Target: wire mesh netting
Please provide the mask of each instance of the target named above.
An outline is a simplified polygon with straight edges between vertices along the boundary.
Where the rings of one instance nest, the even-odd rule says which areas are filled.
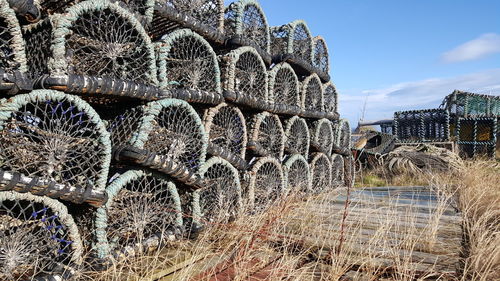
[[[309,151],[310,139],[310,134],[309,129],[305,120],[296,116],[295,116],[285,121],[285,151],[290,154],[299,154],[307,159]]]
[[[338,94],[335,85],[331,82],[327,82],[329,83],[324,84],[323,94],[324,100],[324,108],[325,112],[332,114],[338,113]]]
[[[247,142],[247,135],[246,122],[241,110],[236,107],[223,103],[215,107],[206,110],[204,116],[203,121],[208,139],[210,143],[228,151],[233,154],[243,159],[245,158]]]
[[[223,32],[224,20],[224,0],[161,0],[156,2],[155,15],[153,19],[151,33],[155,36],[165,34],[172,31],[172,28],[176,28],[169,18],[166,18],[164,11],[168,11],[170,14],[177,15],[181,18],[188,18],[191,23],[195,26],[203,26],[210,30],[217,32]]]
[[[240,93],[253,98],[260,103],[264,103],[268,102],[268,92],[267,69],[260,55],[251,47],[241,47],[230,52],[221,58],[224,66],[222,70],[223,74],[223,85],[226,90]],[[248,104],[254,106],[258,104]]]
[[[264,210],[276,201],[284,191],[285,187],[285,180],[281,164],[277,159],[270,157],[262,157],[257,160],[245,176],[248,181],[248,186],[246,192],[248,195],[249,202],[249,207],[258,213]]]
[[[461,156],[465,158],[472,158],[478,156],[494,157],[497,140],[497,119],[494,117],[472,117],[468,118],[459,118],[457,129],[458,143]]]
[[[270,32],[266,17],[258,2],[253,0],[240,0],[230,4],[225,10],[225,21],[224,26],[226,35],[231,37],[232,36],[239,35],[246,39],[248,39],[257,46],[266,52],[270,52]]]
[[[281,104],[296,107],[300,107],[301,105],[300,91],[298,78],[293,69],[288,63],[283,62],[273,66],[269,73],[269,102],[275,104]]]
[[[33,26],[27,27],[25,33],[27,54],[31,75],[36,76],[49,72],[54,75],[66,75],[70,74],[92,76],[113,79],[132,80],[137,83],[157,85],[155,56],[153,46],[142,26],[132,14],[117,4],[102,0],[89,0],[70,7],[64,15],[54,15],[42,22]]]
[[[325,40],[321,36],[317,36],[313,38],[313,66],[317,68],[321,71],[327,73],[329,72],[329,58],[328,49]]]
[[[166,35],[158,42],[156,43],[158,60],[158,72],[160,87],[165,88],[179,88],[196,89],[204,91],[221,93],[220,71],[216,55],[209,43],[201,36],[187,29],[180,29]]]
[[[328,156],[321,152],[311,153],[310,171],[311,175],[311,185],[312,191],[316,193],[323,192],[331,186],[332,180],[332,167]]]
[[[87,103],[76,97],[49,90],[36,90],[29,94],[17,95],[0,106],[0,167],[5,170],[19,172],[30,177],[38,177],[60,183],[85,187],[90,186],[97,190],[104,190],[106,183],[111,154],[111,146],[109,134],[99,116]]]
[[[303,156],[298,154],[294,154],[285,162],[283,167],[285,178],[287,182],[287,191],[292,194],[299,191],[302,192],[311,192],[311,183],[309,165],[306,160]]]
[[[285,25],[271,28],[271,51],[272,55],[293,54],[297,57],[309,63],[312,63],[312,56],[313,42],[311,34],[305,22],[300,20],[297,20]]]
[[[307,111],[316,111],[320,112],[324,111],[324,106],[323,87],[321,81],[317,75],[318,74],[312,74],[305,79],[302,83],[301,99],[302,107]]]
[[[64,271],[70,264],[77,264],[81,262],[82,244],[77,228],[72,218],[67,212],[66,207],[56,200],[27,193],[7,192],[0,192],[0,280],[30,280],[34,277],[43,274],[50,274]]]
[[[344,183],[344,160],[342,156],[338,154],[333,154],[331,159],[332,165],[332,184],[335,186],[343,185]]]
[[[285,139],[284,130],[280,120],[278,116],[267,112],[263,112],[255,115],[252,119],[250,127],[248,146],[258,155],[263,156],[270,156],[281,160],[283,156]]]
[[[479,94],[472,93],[455,90],[453,93],[445,97],[441,106],[443,108],[449,111],[451,115],[457,118],[462,117],[470,117],[479,116],[484,117],[493,116],[500,117],[500,97],[496,96],[487,95]]]
[[[198,206],[193,206],[193,210],[199,208],[199,217],[195,216],[195,220],[203,224],[218,223],[226,223],[237,218],[241,211],[242,205],[242,196],[239,175],[238,171],[230,163],[219,157],[212,157],[206,162],[200,170],[204,183],[204,187],[196,191],[194,203],[198,202]]]
[[[335,123],[334,136],[334,140],[336,145],[341,148],[345,148],[349,149],[351,146],[351,128],[349,123],[347,119],[340,119],[336,125]]]
[[[173,99],[163,99],[163,100],[151,102],[146,105],[127,112],[117,117],[108,128],[111,132],[112,138],[114,145],[129,145],[165,156],[176,164],[195,172],[205,162],[205,158],[207,146],[207,137],[201,120],[196,111],[185,101]]]
[[[110,0],[110,2],[115,2],[121,6],[128,9],[133,12],[136,16],[142,20],[144,24],[148,24],[152,19],[155,0]],[[37,2],[41,8],[43,13],[47,14],[62,13],[68,8],[80,2],[82,2],[85,0],[35,0],[35,4]]]
[[[449,140],[450,134],[450,117],[448,111],[443,109],[429,109],[427,110],[420,110],[402,111],[394,113],[394,124],[395,134],[399,142],[425,142],[432,141],[436,142]]]
[[[1,0],[0,3],[0,69],[9,72],[16,70],[23,72],[27,72],[27,63],[25,53],[25,49],[20,26],[15,14],[13,10],[9,6],[8,0]]]
[[[334,142],[334,134],[332,124],[328,119],[321,119],[312,123],[311,132],[311,145],[317,150],[326,154],[330,156]]]
[[[140,252],[155,250],[162,246],[166,241],[175,239],[175,236],[180,234],[182,226],[182,213],[179,195],[174,184],[165,177],[158,174],[137,170],[129,170],[113,180],[107,189],[109,199],[106,205],[98,210],[95,220],[97,241],[95,250],[99,257],[103,258],[110,254],[125,253],[131,247]],[[137,249],[137,245],[143,245],[144,249]]]

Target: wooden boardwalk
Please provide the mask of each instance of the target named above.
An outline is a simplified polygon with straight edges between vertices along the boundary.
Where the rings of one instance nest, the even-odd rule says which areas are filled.
[[[286,272],[296,272],[298,264],[305,271],[309,271],[307,280],[320,280],[324,270],[314,261],[321,260],[325,267],[339,259],[348,259],[352,269],[356,270],[377,271],[384,273],[403,267],[412,274],[422,276],[440,276],[453,275],[458,265],[461,246],[461,236],[460,215],[453,207],[453,198],[445,198],[424,187],[385,187],[383,188],[367,188],[351,192],[349,207],[345,211],[346,190],[339,190],[337,194],[322,195],[303,204],[297,203],[287,224],[277,226],[281,233],[303,250],[306,249],[314,259],[301,261],[288,270],[281,265],[282,254],[279,250],[263,252],[261,256],[243,262],[243,267],[249,268],[245,280],[296,280],[300,279],[289,279]],[[201,280],[234,280],[242,266],[240,261],[237,267],[234,262],[234,255],[221,255],[214,252],[197,257],[192,253],[181,257],[177,256],[168,268],[159,271],[145,280],[180,280],[180,276],[191,276],[190,281]],[[293,233],[299,226],[308,228],[307,232]],[[314,212],[314,224],[307,225],[311,220],[311,212]]]

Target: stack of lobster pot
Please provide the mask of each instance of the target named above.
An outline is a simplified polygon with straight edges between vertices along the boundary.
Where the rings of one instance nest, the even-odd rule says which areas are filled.
[[[0,58],[0,280],[39,280],[75,278],[85,265],[99,263],[106,266],[110,261],[129,256],[146,254],[210,225],[228,223],[242,214],[256,214],[277,203],[287,194],[324,192],[353,182],[353,161],[350,151],[350,126],[337,113],[337,91],[330,80],[328,50],[324,38],[313,36],[303,20],[271,28],[259,3],[253,0],[239,0],[224,8],[223,0],[114,0],[0,0],[1,49]]]

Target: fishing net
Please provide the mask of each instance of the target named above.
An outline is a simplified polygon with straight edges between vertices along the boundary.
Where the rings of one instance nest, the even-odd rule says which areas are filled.
[[[257,114],[253,117],[250,127],[248,147],[254,151],[257,155],[264,156],[270,156],[281,160],[283,157],[285,138],[284,131],[280,120],[278,116],[267,112],[264,112]]]
[[[497,139],[497,119],[494,117],[471,117],[467,118],[458,118],[457,135],[458,139],[457,144],[459,145],[460,155],[464,158],[472,158],[478,156],[494,157]]]
[[[56,200],[27,193],[7,192],[0,192],[0,280],[32,280],[33,277],[44,274],[51,274],[68,270],[70,265],[81,263],[82,247],[82,242],[73,218],[69,215],[65,206]]]
[[[292,194],[296,192],[311,192],[311,182],[309,166],[306,159],[302,155],[294,154],[284,163],[283,167],[284,173],[287,183],[287,191]]]
[[[448,111],[443,109],[429,109],[427,110],[416,110],[395,112],[394,117],[394,122],[395,134],[400,142],[425,142],[432,141],[437,142],[449,140],[450,134],[450,117]]]
[[[348,120],[344,119],[340,119],[336,125],[335,127],[334,138],[335,143],[338,147],[343,148],[350,149],[351,145],[351,129]]]
[[[325,190],[331,186],[332,178],[332,170],[331,172],[332,167],[328,156],[321,152],[319,153],[312,153],[311,156],[312,159],[310,163],[311,183],[311,187],[313,192],[317,193],[321,192]]]
[[[195,172],[205,162],[205,158],[207,146],[207,137],[201,120],[196,111],[185,101],[173,99],[165,99],[157,101],[151,102],[146,105],[127,112],[117,117],[114,121],[109,123],[113,128],[109,127],[114,145],[130,145],[137,148],[146,150],[166,157],[173,163]]]
[[[334,134],[331,122],[327,119],[321,119],[313,122],[311,130],[311,143],[314,148],[319,151],[323,152],[327,155],[331,154],[334,141]]]
[[[262,157],[256,161],[245,177],[248,179],[248,187],[245,193],[248,194],[249,204],[250,208],[258,213],[264,210],[277,200],[284,190],[286,184],[281,164],[277,159],[270,157]]]
[[[9,3],[5,0],[0,0],[0,69],[1,69],[7,72],[11,72],[17,70],[23,72],[27,72],[27,63],[25,53],[25,47],[19,23],[13,10],[9,7]]]
[[[306,121],[298,116],[294,116],[285,122],[285,151],[289,154],[299,154],[306,158],[308,157],[310,141],[310,135],[308,127]]]
[[[342,156],[338,154],[333,154],[331,161],[332,163],[332,183],[334,186],[337,185],[343,185],[344,183],[344,160]]]
[[[225,29],[225,33],[228,37],[232,37],[238,35],[250,41],[250,42],[266,52],[270,53],[270,32],[266,17],[258,2],[253,0],[240,0],[230,4],[225,10],[225,21],[224,25]]]
[[[299,84],[298,78],[293,69],[288,63],[283,62],[273,66],[269,73],[269,102],[276,104],[281,104],[300,108],[301,102]]]
[[[109,199],[105,206],[98,209],[95,221],[97,242],[95,246],[96,253],[99,258],[104,258],[111,254],[129,254],[134,251],[144,253],[157,249],[168,240],[173,240],[180,232],[183,223],[180,199],[175,185],[165,177],[155,173],[151,173],[139,170],[130,170],[116,177],[107,188]]]
[[[338,94],[335,85],[331,82],[329,82],[325,84],[324,85],[323,95],[324,99],[324,108],[325,112],[332,114],[334,114],[338,113]]]
[[[194,220],[202,224],[221,223],[226,223],[238,217],[242,207],[242,196],[239,175],[237,170],[230,163],[219,157],[212,157],[201,167],[200,172],[202,176],[204,184],[203,188],[195,191],[193,198],[193,209],[198,211],[194,212]]]
[[[31,74],[35,77],[41,74],[62,75],[80,75],[98,77],[106,79],[114,79],[131,80],[138,83],[157,85],[155,56],[153,46],[143,27],[132,14],[117,4],[102,0],[91,0],[79,3],[71,7],[62,15],[56,14],[40,23],[26,28],[25,32],[27,55]]]
[[[300,20],[297,20],[285,25],[271,28],[271,55],[292,54],[308,63],[312,63],[312,56],[313,42],[311,34],[305,22]]]
[[[153,38],[158,38],[176,29],[186,26],[205,37],[212,37],[214,33],[222,33],[224,24],[224,0],[162,0],[156,2],[154,17],[149,31]]]
[[[241,110],[236,107],[223,103],[215,107],[206,110],[203,119],[203,121],[208,139],[211,144],[229,152],[230,153],[244,160],[245,156],[247,143],[247,135],[246,122]]]
[[[321,36],[317,36],[313,38],[313,56],[312,63],[313,61],[313,66],[317,68],[321,71],[327,73],[329,72],[329,58],[328,49],[325,40]]]
[[[445,97],[440,108],[446,109],[449,113],[455,117],[491,117],[493,116],[500,117],[500,97],[496,96],[479,94],[455,90],[453,93]],[[458,119],[454,120],[458,122]]]
[[[29,94],[17,95],[0,105],[0,168],[7,171],[16,171],[30,177],[38,177],[59,183],[85,187],[89,186],[96,190],[104,190],[107,178],[111,155],[111,146],[109,134],[102,121],[94,110],[86,103],[77,97],[50,90],[35,90]]]
[[[302,83],[302,101],[301,99],[302,107],[307,111],[314,111],[323,112],[324,108],[323,87],[321,81],[317,75],[318,74],[312,74],[305,79]]]
[[[267,69],[265,64],[253,47],[241,47],[230,52],[221,58],[223,69],[223,85],[224,89],[242,94],[253,98],[253,103],[247,105],[254,106],[268,102],[268,92]]]
[[[201,36],[187,29],[180,29],[166,35],[157,43],[158,67],[160,87],[165,88],[176,88],[195,89],[210,92],[221,93],[220,71],[216,55],[209,43]]]

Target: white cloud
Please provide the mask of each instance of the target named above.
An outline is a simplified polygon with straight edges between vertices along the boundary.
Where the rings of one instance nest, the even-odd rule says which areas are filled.
[[[449,63],[460,62],[464,61],[480,59],[492,54],[500,53],[500,34],[492,33],[486,33],[473,40],[464,43],[449,51],[442,54],[441,58],[443,62]]]
[[[377,89],[354,91],[344,91],[339,88],[340,98],[339,104],[341,117],[349,119],[353,128],[361,116],[364,103],[366,99],[367,101],[365,116],[365,120],[370,120],[386,118],[392,118],[395,111],[416,109],[437,108],[441,103],[444,97],[456,89],[466,91],[485,94],[500,95],[500,68],[469,74],[448,78],[435,78],[411,82],[398,83],[385,88]]]

